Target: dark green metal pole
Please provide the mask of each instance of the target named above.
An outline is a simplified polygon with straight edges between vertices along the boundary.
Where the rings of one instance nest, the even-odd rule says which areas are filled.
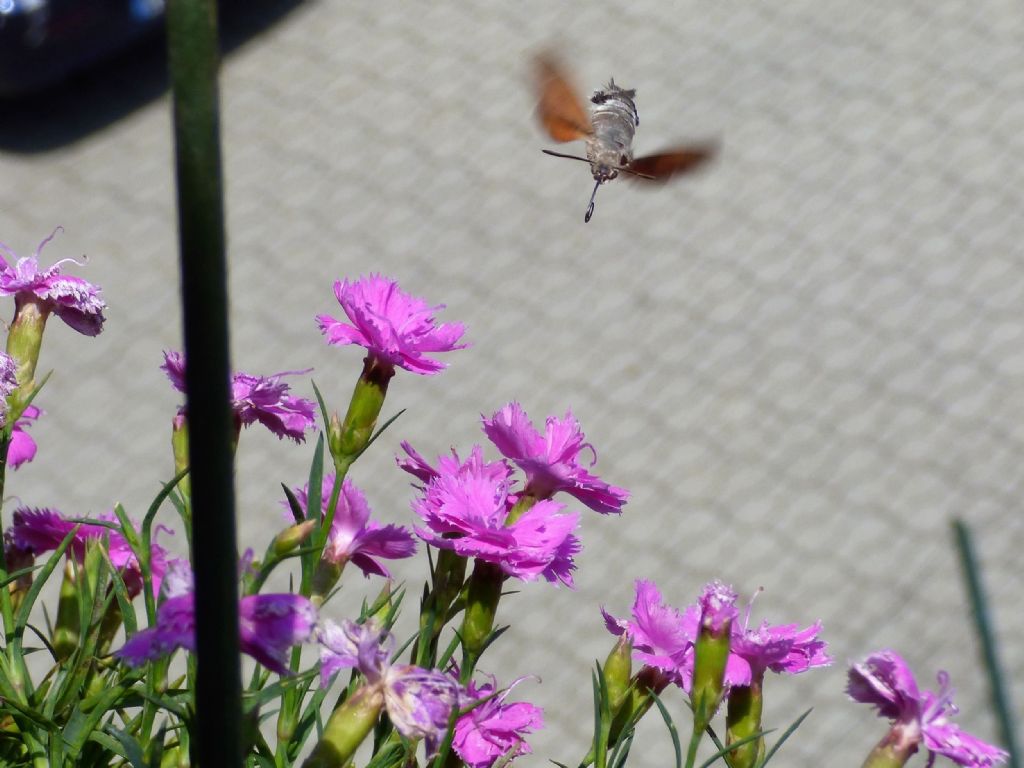
[[[229,400],[229,357],[225,241],[219,137],[217,75],[219,62],[215,0],[169,0],[167,7],[167,34],[174,113],[182,291],[190,454],[197,635],[196,726],[193,754],[201,768],[241,766],[241,684],[239,654],[237,553],[235,532],[231,416]]]

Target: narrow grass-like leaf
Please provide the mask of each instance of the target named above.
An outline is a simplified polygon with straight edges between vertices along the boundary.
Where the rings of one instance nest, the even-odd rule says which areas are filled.
[[[180,481],[188,475],[190,470],[185,468],[173,476],[172,479],[162,485],[161,489],[151,503],[144,517],[141,529],[144,534],[151,529],[156,515],[163,503],[172,493]]]
[[[47,731],[60,732],[61,726],[53,720],[47,717],[32,707],[27,706],[12,698],[5,698],[4,703],[5,707],[9,707],[14,710],[20,715],[30,721],[37,726]]]
[[[450,712],[446,732],[433,763],[434,768],[442,768],[448,763],[448,756],[450,752],[455,730],[455,725],[459,716],[458,706],[453,706]]]
[[[64,538],[44,564],[23,599],[15,619],[14,636],[11,641],[12,651],[15,655],[20,654],[23,634],[31,611],[41,590],[49,578],[72,541],[78,533],[80,526],[76,525]],[[29,695],[32,691],[26,689],[25,694]]]
[[[705,762],[701,764],[700,768],[708,768],[721,758],[729,765],[727,757],[727,753],[743,745],[761,738],[766,735],[773,732],[774,728],[757,732],[736,741],[726,746],[721,745],[716,737],[715,743],[719,747],[718,751],[708,758]]]
[[[124,689],[119,686],[115,686],[104,690],[98,696],[90,697],[88,703],[82,702],[73,710],[68,729],[65,729],[64,738],[70,757],[77,757],[89,736],[97,727],[99,723],[122,695]],[[76,722],[79,717],[81,718],[80,728],[76,731],[69,732],[71,722]]]
[[[258,690],[251,690],[244,692],[242,697],[243,711],[248,713],[254,708],[260,708],[268,702],[281,696],[285,691],[300,688],[317,676],[319,670],[315,668],[299,674],[282,678],[277,681]]]
[[[603,670],[599,663],[595,663],[595,669],[592,674],[594,733],[592,748],[596,768],[605,768],[607,756],[607,741],[610,725],[606,716],[607,688]]]
[[[610,768],[623,768],[628,757],[634,738],[634,730],[624,731],[624,735],[620,736],[613,750],[609,764]]]
[[[307,495],[307,507],[304,519],[321,521],[322,515],[322,494],[324,463],[324,436],[321,431],[316,444],[308,478]]]
[[[400,742],[392,742],[383,746],[371,759],[367,764],[365,768],[384,768],[397,758],[404,754],[405,748]]]
[[[804,720],[811,712],[813,708],[808,708],[805,712],[798,717],[782,734],[776,742],[766,754],[762,762],[760,763],[759,768],[764,768],[775,753],[796,729],[801,725]]]
[[[1008,768],[1020,768],[1021,756],[1010,693],[1006,683],[1010,678],[1004,674],[999,656],[998,643],[993,627],[985,588],[982,581],[981,566],[975,552],[971,531],[964,521],[957,519],[952,522],[965,585],[971,605],[973,622],[976,636],[981,647],[989,690],[990,704],[997,718],[1001,739],[1009,754]]]
[[[108,724],[105,731],[93,731],[89,736],[89,740],[100,745],[109,752],[120,757],[134,768],[148,768],[148,764],[138,742],[127,733]]]
[[[445,650],[437,660],[434,666],[437,668],[445,668],[461,643],[461,637],[457,631],[451,640]]]
[[[675,755],[675,768],[681,768],[682,764],[682,749],[678,731],[667,709],[657,694],[651,689],[650,694],[664,721],[669,732]]]
[[[290,511],[296,524],[302,523],[305,519],[305,515],[294,492],[285,483],[281,483],[288,505]]]
[[[403,408],[383,423],[369,439],[360,451],[357,457],[362,455],[384,432],[389,427],[400,417],[405,413],[406,409]]]
[[[311,384],[314,391],[314,394],[320,409],[322,421],[326,429],[330,422],[330,417],[323,397],[314,380],[311,379]]]
[[[0,580],[0,588],[4,588],[24,575],[29,575],[43,567],[39,565],[33,565],[15,571],[9,572],[7,576]]]

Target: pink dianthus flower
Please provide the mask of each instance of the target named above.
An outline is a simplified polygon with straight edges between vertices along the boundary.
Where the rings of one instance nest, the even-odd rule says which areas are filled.
[[[42,241],[32,256],[20,258],[8,247],[0,242],[0,295],[15,296],[17,309],[27,302],[35,302],[44,316],[52,311],[73,329],[87,336],[95,336],[101,332],[104,320],[103,311],[106,307],[100,295],[100,289],[82,279],[61,274],[62,265],[68,262],[78,263],[71,259],[65,259],[44,270],[40,270],[38,260],[41,251],[62,229],[58,226],[51,235]]]
[[[78,529],[67,550],[80,562],[84,558],[86,545],[90,541],[106,540],[107,551],[113,566],[118,569],[129,593],[133,597],[141,592],[143,584],[142,574],[137,558],[123,535],[115,529],[95,524],[77,522],[66,518],[54,510],[22,507],[15,510],[12,517],[12,524],[5,533],[5,545],[10,549],[19,550],[34,557],[44,552],[56,549],[67,535],[79,525]],[[170,561],[167,551],[154,542],[151,544],[150,565],[154,594],[159,592],[161,582]],[[96,519],[114,523],[119,522],[113,513],[100,514]],[[168,531],[162,525],[157,530]]]
[[[889,649],[871,654],[864,662],[851,665],[848,675],[847,693],[853,700],[875,706],[880,716],[893,721],[890,731],[879,746],[891,748],[904,759],[915,753],[921,743],[929,751],[929,766],[937,754],[943,755],[960,765],[969,768],[984,768],[1006,760],[1008,756],[1006,752],[962,730],[949,719],[959,711],[952,701],[953,693],[947,672],[938,673],[939,692],[920,691],[909,667],[899,655]]]
[[[579,424],[570,411],[563,418],[547,417],[543,435],[537,431],[519,403],[511,402],[489,417],[482,417],[483,431],[503,455],[521,468],[527,476],[526,493],[541,499],[549,498],[556,492],[563,491],[573,496],[589,508],[600,513],[620,513],[629,496],[627,490],[606,483],[583,467],[580,462],[581,454],[586,450],[592,455],[591,466],[596,462],[596,452],[591,444],[587,443]]]
[[[288,654],[292,646],[305,642],[313,636],[317,620],[317,610],[306,597],[290,593],[259,594],[242,597],[239,602],[240,649],[271,670],[282,675],[289,675]],[[181,568],[174,569],[174,579],[168,578],[173,587],[163,590],[166,598],[158,607],[156,625],[133,634],[115,655],[133,667],[168,655],[181,648],[196,652],[194,593],[187,564],[181,563]]]
[[[238,424],[246,426],[258,421],[280,438],[288,437],[298,442],[304,441],[306,431],[314,427],[316,407],[312,401],[290,395],[288,385],[281,380],[285,376],[298,375],[309,371],[286,371],[264,377],[240,373],[233,374],[231,381],[231,406]],[[175,389],[185,393],[185,360],[181,353],[164,351],[165,362],[162,367]]]
[[[369,355],[392,370],[396,366],[421,375],[437,374],[447,365],[433,358],[431,354],[465,348],[467,344],[457,344],[465,329],[462,323],[436,323],[434,313],[445,305],[430,307],[424,301],[403,292],[394,281],[377,273],[354,281],[335,281],[334,293],[349,321],[338,320],[326,314],[318,315],[315,321],[331,345],[356,345],[364,347]]]
[[[525,735],[544,726],[542,709],[526,702],[504,703],[512,687],[498,693],[494,681],[477,686],[471,680],[465,692],[468,706],[477,701],[483,701],[458,719],[455,726],[452,747],[468,768],[490,768],[498,759],[508,755],[511,759],[524,754],[530,754],[532,750],[525,740]]]
[[[400,559],[412,556],[416,550],[416,542],[413,536],[405,527],[392,524],[382,525],[370,519],[371,511],[364,493],[347,477],[342,484],[331,529],[323,553],[324,558],[340,566],[349,561],[361,569],[365,576],[374,574],[390,578],[390,573],[379,559]],[[331,473],[323,477],[321,507],[321,515],[325,514],[331,498],[335,475]],[[308,511],[308,485],[296,490],[295,494],[301,508]]]
[[[391,663],[394,647],[394,637],[377,626],[372,620],[360,625],[347,619],[337,623],[326,619],[317,632],[321,648],[321,685],[326,688],[339,670],[349,668],[358,670],[365,677],[367,686],[382,693],[388,717],[405,738],[426,739],[428,755],[432,754],[446,731],[453,707],[459,706],[461,691],[455,680],[440,671],[423,669],[417,666]]]
[[[580,551],[580,543],[573,533],[578,523],[578,513],[561,514],[564,505],[548,500],[538,501],[513,522],[507,522],[516,497],[511,492],[511,468],[504,462],[485,462],[481,446],[474,446],[464,463],[453,450],[451,457],[440,457],[438,469],[430,468],[415,451],[408,450],[413,458],[409,471],[419,478],[429,477],[420,497],[413,501],[412,508],[424,522],[424,527],[416,527],[416,533],[428,543],[440,548],[449,549],[464,557],[475,557],[497,565],[508,575],[531,581],[538,577],[572,586],[573,557]]]
[[[693,677],[694,651],[702,616],[702,602],[713,608],[718,605],[724,612],[717,618],[724,619],[729,609],[717,599],[716,582],[711,582],[702,592],[702,601],[688,606],[681,611],[665,603],[659,590],[653,581],[638,579],[635,586],[635,599],[632,610],[632,621],[617,619],[602,608],[606,628],[616,636],[627,635],[633,646],[633,658],[646,666],[657,670],[670,681],[689,693]],[[730,653],[726,666],[725,685],[749,684],[750,665]],[[718,615],[712,610],[708,616]]]

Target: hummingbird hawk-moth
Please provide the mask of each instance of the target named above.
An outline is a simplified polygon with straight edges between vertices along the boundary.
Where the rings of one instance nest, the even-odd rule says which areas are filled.
[[[639,118],[634,99],[637,91],[619,87],[613,80],[593,94],[588,112],[557,59],[548,52],[536,57],[534,64],[536,89],[538,94],[538,115],[542,125],[554,141],[567,142],[581,139],[586,142],[586,158],[543,149],[544,153],[557,157],[579,160],[589,163],[595,184],[585,216],[585,222],[589,222],[594,212],[596,192],[601,185],[615,178],[621,173],[632,178],[653,183],[663,182],[676,175],[688,172],[700,166],[714,154],[716,148],[710,143],[679,147],[655,154],[633,158],[632,143]]]

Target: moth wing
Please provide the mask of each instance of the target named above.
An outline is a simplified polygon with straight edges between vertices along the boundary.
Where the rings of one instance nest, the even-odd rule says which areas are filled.
[[[538,115],[542,125],[553,140],[560,142],[566,142],[585,138],[593,132],[587,110],[556,59],[551,54],[543,54],[536,57],[534,64],[535,87],[538,97]]]
[[[688,173],[706,164],[717,153],[717,146],[711,142],[706,144],[683,147],[634,159],[626,168],[635,175],[631,177],[654,182],[664,182],[676,175]]]

